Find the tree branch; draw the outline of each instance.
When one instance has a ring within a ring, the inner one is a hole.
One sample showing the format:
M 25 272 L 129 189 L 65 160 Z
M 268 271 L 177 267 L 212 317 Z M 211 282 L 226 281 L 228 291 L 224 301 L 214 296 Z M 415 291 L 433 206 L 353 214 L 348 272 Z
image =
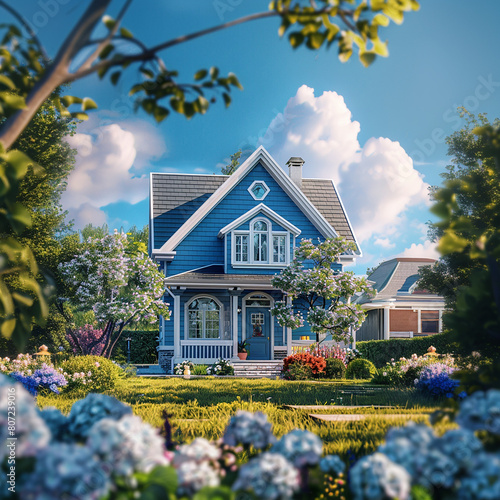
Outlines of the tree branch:
M 27 32 L 30 37 L 36 44 L 41 53 L 42 57 L 45 62 L 49 62 L 50 59 L 42 43 L 25 18 L 13 8 L 7 4 L 2 0 L 0 0 L 0 7 L 2 7 L 10 13 L 14 17 L 19 21 Z

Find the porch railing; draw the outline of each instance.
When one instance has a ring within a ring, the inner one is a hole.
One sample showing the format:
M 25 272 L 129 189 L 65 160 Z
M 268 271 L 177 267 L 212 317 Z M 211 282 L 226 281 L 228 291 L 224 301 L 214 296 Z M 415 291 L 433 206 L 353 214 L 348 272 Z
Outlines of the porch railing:
M 231 340 L 224 341 L 218 340 L 208 341 L 210 340 L 183 340 L 181 343 L 181 357 L 184 359 L 195 359 L 201 362 L 213 362 L 221 358 L 224 359 L 230 359 L 233 355 L 233 341 Z

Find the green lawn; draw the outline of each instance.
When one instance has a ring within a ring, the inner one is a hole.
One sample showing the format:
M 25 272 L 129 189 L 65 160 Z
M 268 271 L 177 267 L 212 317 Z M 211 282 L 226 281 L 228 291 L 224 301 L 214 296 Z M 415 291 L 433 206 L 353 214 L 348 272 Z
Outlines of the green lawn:
M 325 444 L 325 452 L 345 455 L 349 449 L 357 455 L 371 452 L 381 443 L 388 428 L 395 425 L 404 425 L 407 421 L 404 415 L 413 414 L 416 422 L 428 422 L 427 415 L 439 406 L 440 402 L 423 396 L 413 389 L 397 389 L 373 386 L 365 381 L 318 381 L 297 382 L 265 379 L 201 378 L 186 380 L 179 378 L 143 378 L 135 377 L 119 381 L 114 391 L 108 393 L 133 406 L 134 413 L 157 427 L 162 425 L 162 414 L 165 409 L 171 416 L 177 442 L 188 441 L 200 436 L 215 440 L 220 437 L 231 415 L 239 409 L 265 412 L 273 425 L 274 431 L 278 437 L 295 428 L 308 429 L 321 437 Z M 317 423 L 308 415 L 314 411 L 285 409 L 283 405 L 328 405 L 332 407 L 314 413 L 360 413 L 374 415 L 363 421 L 353 422 Z M 66 413 L 78 398 L 63 395 L 38 396 L 39 407 L 56 406 Z M 392 409 L 340 409 L 335 405 L 389 405 L 397 407 Z M 383 413 L 402 414 L 402 419 L 386 420 L 382 417 Z M 436 431 L 444 432 L 443 425 Z

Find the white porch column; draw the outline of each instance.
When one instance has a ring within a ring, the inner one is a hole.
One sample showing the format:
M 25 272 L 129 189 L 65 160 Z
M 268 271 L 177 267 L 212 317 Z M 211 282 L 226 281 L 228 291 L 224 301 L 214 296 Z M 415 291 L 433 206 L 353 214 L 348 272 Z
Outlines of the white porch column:
M 418 321 L 417 319 L 418 325 L 417 327 L 418 333 L 422 333 L 421 320 L 421 309 L 418 309 L 417 311 L 418 317 Z
M 439 312 L 439 320 L 438 329 L 438 333 L 441 333 L 443 328 L 443 324 L 442 319 L 443 310 L 440 309 Z
M 231 298 L 231 304 L 232 318 L 231 322 L 232 326 L 233 348 L 233 359 L 239 359 L 237 355 L 238 351 L 238 295 L 231 295 L 230 300 Z
M 181 353 L 182 355 L 181 349 L 180 338 L 181 340 L 180 333 L 180 314 L 181 314 L 180 310 L 181 298 L 179 294 L 174 294 L 174 312 L 173 310 L 174 318 L 174 362 L 181 358 Z
M 292 330 L 289 326 L 286 329 L 286 336 L 287 356 L 288 356 L 292 354 Z M 293 303 L 291 298 L 287 296 L 286 299 L 286 304 L 289 306 Z
M 384 340 L 388 340 L 390 337 L 390 311 L 389 306 L 385 306 L 384 309 L 384 336 Z

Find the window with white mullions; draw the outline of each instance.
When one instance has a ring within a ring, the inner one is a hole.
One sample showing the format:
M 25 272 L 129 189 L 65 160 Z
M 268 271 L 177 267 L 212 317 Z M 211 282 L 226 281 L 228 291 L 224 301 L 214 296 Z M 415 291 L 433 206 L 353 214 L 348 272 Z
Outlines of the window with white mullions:
M 216 301 L 208 297 L 201 297 L 193 300 L 188 307 L 188 319 L 189 323 L 188 328 L 188 338 L 193 339 L 200 339 L 204 338 L 209 339 L 215 339 L 220 337 L 220 308 Z
M 248 262 L 248 235 L 235 235 L 235 252 L 236 262 Z
M 257 221 L 253 224 L 254 244 L 254 253 L 253 258 L 254 262 L 264 263 L 268 263 L 268 248 L 267 244 L 268 232 L 268 226 L 266 222 L 262 221 Z
M 273 236 L 273 263 L 286 263 L 286 235 L 280 235 L 278 236 Z

